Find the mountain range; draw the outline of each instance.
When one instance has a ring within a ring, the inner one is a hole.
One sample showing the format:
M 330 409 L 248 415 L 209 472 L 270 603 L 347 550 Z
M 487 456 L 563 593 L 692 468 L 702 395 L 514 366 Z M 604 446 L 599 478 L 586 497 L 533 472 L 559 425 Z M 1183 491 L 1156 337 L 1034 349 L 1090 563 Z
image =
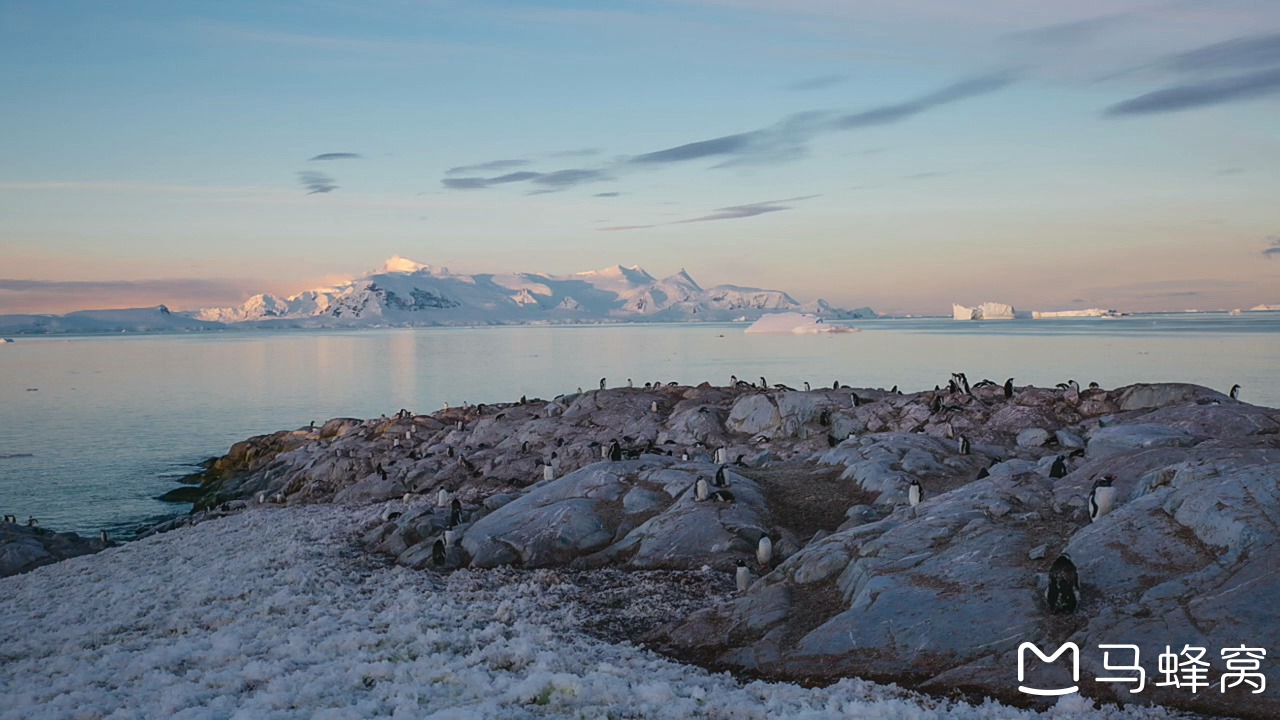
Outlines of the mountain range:
M 617 266 L 563 276 L 537 273 L 487 274 L 460 274 L 396 256 L 379 268 L 341 285 L 305 291 L 288 297 L 266 294 L 254 295 L 238 306 L 175 313 L 164 307 L 71 313 L 65 316 L 33 315 L 0 316 L 0 333 L 159 331 L 196 331 L 238 327 L 347 327 L 635 322 L 667 322 L 753 320 L 770 311 L 802 311 L 833 319 L 852 319 L 876 316 L 870 308 L 851 310 L 836 308 L 820 299 L 803 305 L 784 291 L 725 285 L 703 288 L 684 270 L 665 278 L 656 278 L 638 266 Z

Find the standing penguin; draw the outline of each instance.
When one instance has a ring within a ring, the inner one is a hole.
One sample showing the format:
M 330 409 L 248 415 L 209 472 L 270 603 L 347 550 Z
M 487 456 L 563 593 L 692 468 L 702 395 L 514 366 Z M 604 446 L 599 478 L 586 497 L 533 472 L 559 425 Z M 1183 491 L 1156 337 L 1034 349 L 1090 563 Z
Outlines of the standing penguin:
M 451 518 L 450 524 L 448 525 L 443 534 L 443 541 L 446 548 L 452 547 L 455 543 L 456 537 L 455 524 L 453 523 Z
M 608 459 L 614 462 L 621 461 L 622 457 L 622 452 L 619 444 L 616 439 L 611 441 L 608 451 Z
M 766 535 L 762 535 L 758 543 L 757 550 L 757 559 L 762 569 L 768 569 L 773 556 L 773 547 L 771 539 Z
M 543 466 L 543 480 L 549 481 L 554 479 L 554 469 L 551 464 L 547 464 Z
M 710 492 L 708 481 L 703 477 L 698 477 L 695 486 L 695 501 L 701 502 L 705 501 L 709 498 Z
M 99 538 L 101 543 L 106 546 L 109 542 L 109 538 L 108 534 L 106 530 L 101 530 Z
M 721 465 L 716 472 L 713 484 L 717 487 L 728 487 L 726 469 L 726 465 Z
M 438 540 L 434 543 L 432 552 L 433 560 L 433 564 L 438 567 L 445 565 L 447 560 L 447 553 L 445 544 L 443 540 Z
M 634 388 L 634 386 L 633 382 L 631 378 L 627 378 L 627 387 L 630 389 Z
M 910 506 L 915 507 L 923 500 L 923 491 L 922 486 L 918 479 L 913 478 L 909 486 L 908 497 Z
M 750 582 L 750 572 L 744 560 L 737 560 L 736 574 L 735 578 L 738 592 L 746 592 Z
M 606 386 L 606 378 L 602 377 L 599 382 L 599 388 L 600 390 L 604 390 Z
M 1076 610 L 1079 599 L 1079 582 L 1077 569 L 1069 555 L 1063 552 L 1053 563 L 1049 571 L 1048 587 L 1046 593 L 1046 602 L 1050 611 L 1055 614 L 1070 614 Z
M 440 487 L 437 493 L 436 502 L 436 506 L 440 508 L 448 507 L 450 502 L 450 492 L 444 487 Z
M 810 382 L 806 381 L 803 383 L 805 392 L 810 392 L 811 390 Z
M 1014 394 L 1014 387 L 1013 382 L 1014 378 L 1010 378 L 1005 381 L 1003 388 L 1004 390 L 1004 396 L 1007 398 L 1012 398 Z
M 451 503 L 451 509 L 449 521 L 449 526 L 456 526 L 462 524 L 462 506 L 460 500 L 454 498 Z
M 724 464 L 727 460 L 727 449 L 723 447 L 719 447 L 715 452 L 714 461 L 719 464 Z
M 1239 384 L 1234 384 L 1229 392 L 1229 397 L 1233 400 L 1238 400 L 1241 387 Z
M 650 412 L 658 412 L 659 408 L 657 400 L 651 402 L 650 408 Z
M 971 444 L 966 435 L 961 435 L 959 439 L 959 453 L 962 455 L 969 455 L 971 450 Z
M 1050 468 L 1050 478 L 1056 479 L 1065 477 L 1067 470 L 1064 457 L 1060 455 L 1055 458 L 1055 459 Z
M 1106 515 L 1113 509 L 1115 496 L 1114 475 L 1106 475 L 1094 482 L 1089 497 L 1089 510 L 1091 522 L 1095 522 L 1102 517 Z

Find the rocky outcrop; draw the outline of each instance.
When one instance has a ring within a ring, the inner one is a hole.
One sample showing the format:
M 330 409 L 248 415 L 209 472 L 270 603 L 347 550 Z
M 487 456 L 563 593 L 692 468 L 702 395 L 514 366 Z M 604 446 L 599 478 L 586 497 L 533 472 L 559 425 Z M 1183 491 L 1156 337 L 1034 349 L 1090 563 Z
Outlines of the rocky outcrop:
M 58 533 L 36 526 L 0 521 L 0 578 L 22 573 L 69 558 L 98 552 L 110 544 L 97 539 L 83 538 L 75 533 Z
M 1241 404 L 1217 392 L 1192 385 L 1137 385 L 1113 390 L 1021 387 L 1008 399 L 1000 386 L 981 384 L 970 393 L 935 391 L 904 394 L 865 387 L 815 391 L 673 386 L 650 382 L 645 386 L 367 421 L 340 421 L 329 435 L 311 429 L 255 438 L 212 465 L 201 504 L 215 514 L 264 503 L 384 503 L 383 520 L 369 528 L 362 542 L 408 567 L 438 568 L 431 550 L 449 525 L 449 509 L 435 506 L 440 489 L 463 504 L 444 567 L 547 567 L 731 571 L 740 560 L 750 568 L 749 590 L 656 629 L 645 641 L 677 657 L 758 676 L 822 680 L 852 675 L 893 680 L 942 694 L 957 689 L 1023 703 L 1014 678 L 1019 643 L 1032 642 L 1047 650 L 1070 639 L 1082 648 L 1083 694 L 1106 702 L 1152 701 L 1202 712 L 1261 717 L 1280 716 L 1273 695 L 1184 691 L 1155 685 L 1163 647 L 1204 646 L 1213 682 L 1224 667 L 1218 651 L 1245 642 L 1275 650 L 1280 624 L 1269 606 L 1280 587 L 1271 559 L 1280 548 L 1280 411 Z M 1047 568 L 1062 551 L 1074 557 L 1084 587 L 1074 614 L 1052 615 L 1043 601 Z M 1137 699 L 1121 684 L 1092 681 L 1107 674 L 1098 644 L 1137 644 L 1150 682 Z M 715 476 L 717 454 L 726 460 L 731 503 L 695 499 L 696 480 Z M 1112 512 L 1091 523 L 1087 505 L 1089 488 L 1103 474 L 1116 477 Z M 760 538 L 769 537 L 774 553 L 761 564 L 755 555 Z M 923 502 L 911 507 L 907 492 L 914 480 L 923 487 Z M 613 463 L 602 456 L 614 440 L 624 458 Z M 1271 686 L 1280 681 L 1268 660 L 1262 667 Z

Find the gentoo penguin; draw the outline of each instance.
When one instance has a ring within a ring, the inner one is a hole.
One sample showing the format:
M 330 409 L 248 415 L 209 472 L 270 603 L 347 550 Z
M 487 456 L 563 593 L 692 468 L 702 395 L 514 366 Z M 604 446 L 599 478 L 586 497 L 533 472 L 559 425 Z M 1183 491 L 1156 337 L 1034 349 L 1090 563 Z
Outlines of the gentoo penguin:
M 1056 479 L 1065 477 L 1067 470 L 1064 457 L 1060 455 L 1054 458 L 1055 459 L 1050 468 L 1050 478 Z
M 1014 378 L 1008 378 L 1004 384 L 1004 396 L 1007 398 L 1012 398 L 1014 394 L 1014 387 L 1013 382 Z
M 695 501 L 700 502 L 706 501 L 709 497 L 710 493 L 709 485 L 707 481 L 704 477 L 698 477 L 695 486 Z
M 1077 569 L 1069 555 L 1063 552 L 1053 563 L 1049 571 L 1049 578 L 1046 599 L 1049 610 L 1056 614 L 1070 614 L 1076 610 L 1079 599 L 1079 583 Z
M 455 455 L 455 449 L 451 446 L 447 446 L 446 453 L 448 458 L 453 458 Z
M 651 402 L 650 408 L 650 412 L 658 412 L 659 406 L 657 400 Z
M 855 393 L 850 393 L 852 402 L 855 408 L 860 406 L 861 402 L 861 398 Z
M 455 524 L 451 521 L 443 533 L 443 539 L 445 547 L 448 548 L 453 547 L 456 537 Z
M 630 389 L 634 388 L 634 386 L 633 382 L 631 378 L 627 378 L 627 387 Z
M 554 469 L 551 464 L 547 464 L 543 466 L 543 480 L 549 481 L 554 479 Z
M 1080 390 L 1080 386 L 1078 382 L 1073 379 L 1068 379 L 1068 388 L 1077 394 L 1079 394 Z
M 682 461 L 688 461 L 689 459 L 689 455 L 687 451 L 683 451 L 680 456 Z
M 1106 475 L 1094 482 L 1089 498 L 1089 509 L 1091 522 L 1095 522 L 1110 512 L 1114 506 L 1115 490 L 1113 483 L 1115 479 L 1113 475 Z
M 456 526 L 462 524 L 462 506 L 460 500 L 455 498 L 451 502 L 451 510 L 449 520 L 449 526 Z
M 746 592 L 750 582 L 750 572 L 746 565 L 745 561 L 741 560 L 737 560 L 736 574 L 735 578 L 737 587 L 739 592 Z
M 443 566 L 447 560 L 446 546 L 443 540 L 437 540 L 433 546 L 433 562 L 436 567 Z
M 811 390 L 810 384 L 807 380 L 803 383 L 804 387 L 804 391 L 806 392 L 810 392 Z
M 622 461 L 622 451 L 619 444 L 616 439 L 611 441 L 608 450 L 608 459 L 613 462 Z
M 765 390 L 769 387 L 764 376 L 760 376 L 760 388 Z
M 716 502 L 733 503 L 735 502 L 735 498 L 733 494 L 727 490 L 719 490 L 709 495 L 709 500 Z
M 1100 384 L 1096 382 L 1090 382 L 1089 385 L 1089 389 L 1100 389 Z
M 527 454 L 529 449 L 529 445 L 528 441 L 523 441 L 521 447 L 521 454 Z
M 450 492 L 444 487 L 440 487 L 437 493 L 436 502 L 436 506 L 440 508 L 448 507 L 450 503 Z
M 728 487 L 728 484 L 725 465 L 721 465 L 716 472 L 713 484 L 717 487 Z
M 36 527 L 38 524 L 38 520 L 33 516 L 29 516 L 27 523 L 27 527 Z
M 606 378 L 602 377 L 599 382 L 599 388 L 600 390 L 604 390 L 606 386 Z
M 109 538 L 108 534 L 106 530 L 101 530 L 99 537 L 101 543 L 105 545 L 109 543 Z
M 918 480 L 913 478 L 909 486 L 908 494 L 909 504 L 913 507 L 919 504 L 923 498 L 923 491 L 922 486 Z
M 264 504 L 266 501 L 266 492 L 259 492 L 257 496 L 257 500 L 258 504 Z
M 314 431 L 315 427 L 316 421 L 312 420 L 310 423 L 309 430 Z
M 527 395 L 522 395 L 519 401 L 519 405 L 526 405 L 528 401 L 527 399 Z
M 738 381 L 738 379 L 736 375 L 731 375 L 731 381 L 730 386 L 732 387 L 737 385 Z
M 727 462 L 727 449 L 723 447 L 719 447 L 715 452 L 714 461 L 719 464 L 723 464 Z
M 959 451 L 961 455 L 969 455 L 971 450 L 971 444 L 967 436 L 961 435 L 959 439 Z
M 762 535 L 758 543 L 757 550 L 757 559 L 761 567 L 767 569 L 769 566 L 773 556 L 773 547 L 771 539 L 766 535 Z
M 980 480 L 989 477 L 990 473 L 988 468 L 982 468 L 978 473 L 975 479 Z
M 1239 384 L 1234 384 L 1229 392 L 1229 397 L 1233 400 L 1238 400 L 1241 387 Z
M 412 498 L 412 492 L 405 492 L 402 497 L 402 502 L 406 503 L 406 504 L 410 502 Z
M 831 433 L 827 433 L 826 437 L 828 446 L 833 448 L 837 446 L 841 441 L 835 435 Z

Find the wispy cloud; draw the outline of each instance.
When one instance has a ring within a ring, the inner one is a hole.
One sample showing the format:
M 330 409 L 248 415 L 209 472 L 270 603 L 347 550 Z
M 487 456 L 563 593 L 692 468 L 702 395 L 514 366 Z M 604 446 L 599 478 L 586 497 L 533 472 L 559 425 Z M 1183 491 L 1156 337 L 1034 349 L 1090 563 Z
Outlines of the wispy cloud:
M 606 192 L 596 193 L 592 196 L 603 198 L 610 198 L 617 197 L 621 195 L 621 193 L 616 191 Z
M 568 169 L 559 171 L 545 172 L 522 171 L 491 177 L 474 176 L 470 177 L 444 178 L 441 183 L 447 188 L 458 190 L 472 190 L 485 189 L 498 185 L 522 182 L 531 182 L 540 187 L 533 192 L 554 192 L 581 184 L 613 179 L 608 173 L 599 169 Z
M 444 187 L 457 190 L 485 189 L 508 183 L 529 181 L 542 187 L 537 192 L 548 192 L 574 186 L 582 183 L 608 179 L 627 170 L 709 159 L 719 161 L 713 167 L 720 168 L 751 164 L 774 164 L 793 160 L 806 155 L 809 141 L 820 135 L 900 122 L 944 105 L 1000 90 L 1014 81 L 1010 74 L 990 74 L 966 79 L 932 92 L 902 102 L 845 114 L 827 111 L 811 111 L 792 114 L 772 125 L 754 130 L 697 141 L 631 156 L 599 168 L 581 168 L 548 172 L 522 172 L 489 177 L 481 176 L 447 177 L 442 180 Z M 486 164 L 452 169 L 447 175 L 460 174 L 465 170 L 482 169 Z
M 622 225 L 600 228 L 601 231 L 621 231 L 652 228 L 661 226 L 725 220 L 743 219 L 771 213 L 793 209 L 793 206 L 783 203 L 792 203 L 819 197 L 818 194 L 775 200 L 764 201 L 720 208 L 708 214 L 696 217 L 662 223 L 627 225 Z
M 509 169 L 517 167 L 527 166 L 531 164 L 530 160 L 520 159 L 503 159 L 479 163 L 471 165 L 459 166 L 448 169 L 445 174 L 448 175 L 458 175 L 489 172 Z
M 582 148 L 578 149 L 572 149 L 547 153 L 548 157 L 561 157 L 565 158 L 578 157 L 585 157 L 594 156 L 600 154 L 601 150 L 597 148 Z
M 1181 72 L 1196 72 L 1230 70 L 1242 70 L 1280 66 L 1280 34 L 1240 37 L 1174 55 L 1165 63 L 1169 68 Z
M 1270 244 L 1268 247 L 1262 250 L 1263 256 L 1269 259 L 1276 256 L 1280 256 L 1280 235 L 1275 235 L 1267 238 Z
M 301 171 L 297 173 L 299 181 L 303 187 L 307 189 L 309 194 L 318 194 L 329 193 L 338 188 L 333 178 L 323 173 L 314 171 Z
M 808 91 L 821 89 L 829 87 L 845 82 L 850 76 L 842 74 L 828 74 L 805 79 L 786 85 L 784 89 L 790 91 Z
M 310 158 L 309 161 L 323 161 L 338 160 L 359 159 L 363 156 L 357 153 L 343 152 L 333 152 L 320 154 Z
M 203 307 L 239 302 L 248 295 L 245 289 L 256 285 L 256 281 L 233 279 L 186 278 L 107 281 L 73 281 L 0 278 L 0 313 L 58 313 L 91 308 L 130 307 L 148 307 L 163 303 L 175 308 Z
M 1252 99 L 1280 93 L 1280 68 L 1265 71 L 1193 83 L 1177 85 L 1144 94 L 1110 106 L 1104 111 L 1107 116 L 1142 115 L 1178 111 Z

